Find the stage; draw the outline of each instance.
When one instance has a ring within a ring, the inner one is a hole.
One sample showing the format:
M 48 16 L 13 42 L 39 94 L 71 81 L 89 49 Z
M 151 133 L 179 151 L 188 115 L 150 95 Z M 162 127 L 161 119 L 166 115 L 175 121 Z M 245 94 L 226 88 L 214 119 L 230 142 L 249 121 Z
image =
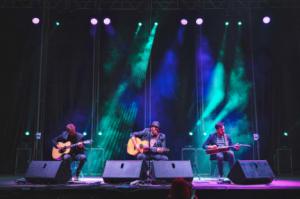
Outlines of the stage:
M 167 198 L 170 187 L 170 184 L 162 184 L 156 183 L 152 184 L 136 181 L 125 184 L 108 184 L 104 183 L 103 179 L 99 177 L 88 177 L 82 178 L 76 183 L 71 181 L 66 184 L 57 184 L 51 185 L 26 183 L 22 177 L 8 176 L 2 176 L 0 179 L 0 198 L 62 198 L 139 198 Z M 276 178 L 270 184 L 240 185 L 233 184 L 226 178 L 222 181 L 220 181 L 216 178 L 207 178 L 195 177 L 192 182 L 195 193 L 199 199 L 206 198 L 214 199 L 215 198 L 234 198 L 241 197 L 242 199 L 251 198 L 289 198 L 298 198 L 300 193 L 300 178 L 295 177 L 283 178 Z

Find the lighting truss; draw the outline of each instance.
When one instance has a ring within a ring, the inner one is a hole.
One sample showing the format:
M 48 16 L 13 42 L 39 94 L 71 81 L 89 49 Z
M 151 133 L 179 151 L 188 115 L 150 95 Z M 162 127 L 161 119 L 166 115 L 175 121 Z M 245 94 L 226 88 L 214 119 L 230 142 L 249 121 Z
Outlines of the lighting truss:
M 186 10 L 209 9 L 229 9 L 227 8 L 236 9 L 249 8 L 253 9 L 270 8 L 300 8 L 300 0 L 0 0 L 0 8 L 38 8 L 45 7 L 51 9 L 93 9 L 122 10 L 138 10 L 142 9 L 165 10 Z

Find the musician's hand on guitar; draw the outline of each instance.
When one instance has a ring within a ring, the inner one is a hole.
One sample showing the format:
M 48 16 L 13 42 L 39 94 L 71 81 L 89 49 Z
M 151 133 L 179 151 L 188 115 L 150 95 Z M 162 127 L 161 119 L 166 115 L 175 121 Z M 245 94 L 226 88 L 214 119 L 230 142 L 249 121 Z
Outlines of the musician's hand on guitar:
M 82 142 L 78 143 L 78 148 L 83 148 L 84 146 Z
M 163 153 L 164 152 L 163 148 L 159 147 L 157 149 L 157 153 Z
M 218 145 L 209 145 L 208 144 L 207 149 L 212 150 L 219 148 L 216 146 Z
M 234 149 L 237 150 L 241 149 L 240 148 L 240 144 L 238 143 L 234 145 Z

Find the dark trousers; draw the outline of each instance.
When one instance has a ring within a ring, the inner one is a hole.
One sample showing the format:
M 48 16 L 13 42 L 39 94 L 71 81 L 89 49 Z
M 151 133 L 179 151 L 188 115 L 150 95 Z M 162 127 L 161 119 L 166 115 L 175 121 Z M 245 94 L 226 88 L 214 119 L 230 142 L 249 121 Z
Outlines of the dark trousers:
M 220 178 L 221 177 L 223 177 L 223 169 L 224 161 L 228 161 L 230 166 L 230 168 L 232 168 L 234 164 L 235 160 L 235 157 L 233 151 L 229 151 L 225 152 L 221 152 L 216 154 L 217 160 L 218 170 Z
M 153 173 L 152 167 L 150 162 L 147 160 L 168 160 L 168 157 L 166 155 L 158 154 L 145 154 L 141 153 L 137 155 L 137 159 L 139 160 L 143 160 L 146 164 L 147 166 L 146 170 L 143 171 L 143 176 L 148 176 L 150 178 L 154 178 Z
M 137 155 L 137 159 L 140 160 L 168 160 L 168 157 L 166 155 L 158 154 L 147 154 L 141 153 Z
M 85 162 L 86 162 L 86 155 L 84 154 L 75 154 L 77 155 L 64 154 L 63 159 L 64 161 L 68 161 L 69 165 L 71 165 L 71 162 L 74 161 L 79 161 L 78 168 L 77 166 L 76 172 L 76 176 L 80 176 L 79 175 L 83 167 Z

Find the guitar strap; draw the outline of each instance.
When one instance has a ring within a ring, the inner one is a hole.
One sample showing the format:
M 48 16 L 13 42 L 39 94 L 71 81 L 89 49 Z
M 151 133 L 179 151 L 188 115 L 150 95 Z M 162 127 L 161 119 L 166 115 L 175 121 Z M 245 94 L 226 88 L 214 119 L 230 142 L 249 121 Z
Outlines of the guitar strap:
M 228 139 L 228 137 L 226 133 L 224 133 L 224 136 L 225 146 L 229 146 Z

